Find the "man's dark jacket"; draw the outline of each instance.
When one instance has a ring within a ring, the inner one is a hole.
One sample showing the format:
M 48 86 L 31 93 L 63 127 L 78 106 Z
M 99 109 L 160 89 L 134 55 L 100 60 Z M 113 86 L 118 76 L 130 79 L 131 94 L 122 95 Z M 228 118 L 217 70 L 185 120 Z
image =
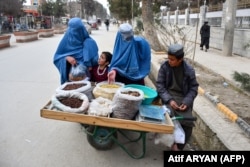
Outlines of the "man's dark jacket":
M 199 85 L 196 79 L 195 72 L 193 68 L 188 64 L 184 61 L 183 60 L 182 66 L 183 64 L 184 71 L 184 75 L 182 87 L 184 98 L 182 101 L 182 103 L 187 105 L 187 106 L 192 108 L 194 100 L 198 93 L 198 87 Z M 171 86 L 172 82 L 172 76 L 173 74 L 170 66 L 168 62 L 166 60 L 161 66 L 159 70 L 157 82 L 156 83 L 157 91 L 164 104 L 168 104 L 168 103 L 171 99 L 175 99 L 169 93 L 167 89 Z

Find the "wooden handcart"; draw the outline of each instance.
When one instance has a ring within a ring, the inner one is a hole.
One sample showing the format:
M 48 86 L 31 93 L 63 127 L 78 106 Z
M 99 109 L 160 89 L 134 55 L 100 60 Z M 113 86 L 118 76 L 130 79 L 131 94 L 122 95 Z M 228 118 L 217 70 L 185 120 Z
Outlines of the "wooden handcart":
M 121 119 L 106 117 L 95 116 L 83 114 L 67 112 L 49 109 L 51 102 L 47 103 L 40 111 L 41 117 L 50 119 L 80 123 L 86 126 L 85 131 L 87 135 L 87 139 L 89 143 L 94 147 L 99 150 L 106 150 L 111 148 L 114 143 L 118 144 L 129 156 L 135 159 L 139 159 L 144 157 L 146 150 L 146 135 L 148 132 L 161 133 L 172 134 L 174 130 L 174 126 L 172 121 L 168 114 L 165 115 L 165 119 L 164 123 L 155 123 L 143 122 L 135 120 L 131 120 Z M 120 142 L 117 138 L 117 133 L 121 134 L 129 140 L 129 142 L 142 142 L 142 151 L 139 155 L 135 155 Z M 135 139 L 131 139 L 121 130 L 129 130 L 138 133 L 139 137 Z

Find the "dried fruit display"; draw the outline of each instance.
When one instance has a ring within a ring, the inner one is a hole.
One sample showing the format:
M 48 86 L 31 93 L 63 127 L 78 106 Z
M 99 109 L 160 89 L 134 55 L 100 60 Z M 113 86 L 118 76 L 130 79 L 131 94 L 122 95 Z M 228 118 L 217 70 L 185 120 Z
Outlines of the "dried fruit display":
M 68 106 L 72 108 L 77 108 L 81 107 L 81 106 L 83 102 L 83 100 L 76 98 L 69 97 L 67 98 L 59 99 L 60 102 L 66 106 Z
M 80 83 L 72 83 L 74 84 L 69 84 L 64 87 L 63 90 L 72 90 L 80 88 L 87 85 L 88 84 Z
M 99 86 L 102 88 L 117 88 L 121 87 L 121 85 L 115 84 L 104 84 Z
M 128 91 L 126 92 L 120 92 L 123 94 L 131 95 L 132 96 L 139 97 L 140 95 L 140 93 L 136 91 Z

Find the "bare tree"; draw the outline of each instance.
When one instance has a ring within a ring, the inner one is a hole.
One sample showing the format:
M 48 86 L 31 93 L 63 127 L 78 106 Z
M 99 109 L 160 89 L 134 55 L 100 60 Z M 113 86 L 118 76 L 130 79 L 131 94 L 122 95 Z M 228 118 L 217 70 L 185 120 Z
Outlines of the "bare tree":
M 152 7 L 152 0 L 142 0 L 142 18 L 143 22 L 144 34 L 145 38 L 149 41 L 150 44 L 152 49 L 155 51 L 163 51 L 164 49 L 159 40 L 157 36 L 157 32 L 155 30 L 153 14 Z

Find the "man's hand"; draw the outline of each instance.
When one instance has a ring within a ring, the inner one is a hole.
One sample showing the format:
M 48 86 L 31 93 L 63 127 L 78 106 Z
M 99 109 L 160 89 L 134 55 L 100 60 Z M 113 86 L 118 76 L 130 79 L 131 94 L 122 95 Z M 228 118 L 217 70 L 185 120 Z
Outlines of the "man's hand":
M 115 82 L 116 72 L 115 70 L 111 70 L 108 74 L 108 83 L 110 84 L 114 82 Z
M 183 104 L 182 103 L 179 107 L 180 112 L 181 111 L 185 111 L 187 109 L 187 105 Z
M 185 111 L 187 109 L 187 105 L 183 104 L 182 103 L 179 107 L 178 104 L 173 100 L 171 100 L 169 104 L 170 104 L 170 105 L 174 110 Z
M 169 104 L 170 104 L 170 105 L 174 110 L 178 110 L 179 108 L 178 104 L 173 100 L 171 100 Z

